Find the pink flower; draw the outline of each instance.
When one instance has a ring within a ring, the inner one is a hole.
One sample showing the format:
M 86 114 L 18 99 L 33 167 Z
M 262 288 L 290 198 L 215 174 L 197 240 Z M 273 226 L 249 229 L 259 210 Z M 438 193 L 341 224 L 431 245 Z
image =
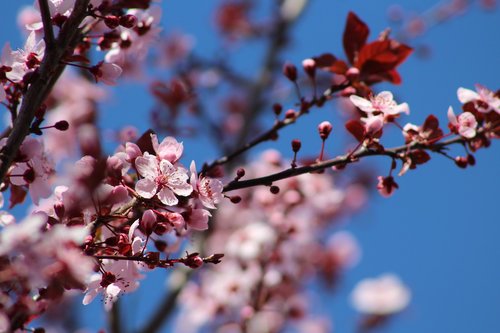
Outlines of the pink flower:
M 20 151 L 22 155 L 26 158 L 26 162 L 17 162 L 10 172 L 11 175 L 10 180 L 12 184 L 19 186 L 28 185 L 30 195 L 35 205 L 38 205 L 40 198 L 46 198 L 52 194 L 49 182 L 49 178 L 54 172 L 54 162 L 45 154 L 42 142 L 36 139 L 28 137 L 21 146 Z M 28 174 L 33 176 L 27 177 Z
M 378 178 L 379 184 L 378 182 L 377 188 L 379 192 L 382 196 L 387 197 L 391 196 L 393 194 L 394 190 L 399 188 L 398 184 L 395 182 L 393 177 L 391 176 L 385 177 L 379 176 Z
M 369 116 L 365 118 L 361 118 L 360 120 L 364 123 L 365 127 L 365 134 L 367 137 L 371 137 L 382 129 L 384 124 L 384 116 L 382 115 L 375 115 L 369 114 Z
M 469 139 L 476 136 L 476 131 L 478 123 L 476 119 L 472 113 L 468 112 L 464 112 L 457 117 L 456 116 L 453 111 L 453 108 L 450 106 L 448 110 L 448 118 L 450 122 L 450 127 L 452 131 L 457 132 L 462 136 Z
M 174 137 L 167 137 L 159 144 L 158 139 L 155 134 L 151 134 L 151 138 L 153 147 L 157 155 L 160 160 L 167 160 L 173 164 L 179 160 L 182 155 L 183 151 L 183 144 L 178 142 Z
M 390 315 L 402 311 L 409 303 L 411 298 L 411 294 L 409 290 L 400 280 L 397 276 L 390 274 L 386 274 L 374 279 L 366 279 L 359 282 L 354 289 L 351 295 L 351 301 L 356 310 L 362 313 L 372 315 Z
M 474 102 L 477 110 L 483 113 L 487 113 L 493 111 L 500 114 L 500 98 L 496 96 L 493 92 L 482 86 L 478 84 L 476 87 L 476 92 L 462 87 L 458 88 L 457 93 L 458 98 L 460 102 L 464 104 L 470 102 Z
M 223 183 L 217 179 L 207 177 L 203 177 L 198 178 L 195 162 L 193 160 L 190 166 L 191 176 L 190 182 L 193 187 L 195 192 L 198 194 L 198 198 L 202 204 L 206 207 L 212 209 L 216 209 L 215 205 L 222 201 L 223 197 L 222 193 L 223 189 Z
M 101 61 L 96 65 L 90 68 L 90 72 L 94 75 L 96 81 L 102 82 L 108 85 L 117 85 L 117 80 L 121 75 L 122 71 L 121 67 L 115 64 L 111 63 L 105 63 Z
M 144 198 L 149 199 L 156 195 L 163 204 L 170 206 L 176 205 L 179 201 L 175 195 L 188 196 L 192 193 L 193 189 L 191 185 L 187 183 L 188 176 L 186 170 L 181 167 L 176 167 L 167 160 L 162 160 L 158 162 L 157 157 L 146 152 L 143 157 L 138 157 L 135 162 L 139 174 L 144 178 L 139 180 L 134 188 L 140 196 Z
M 398 104 L 394 101 L 392 93 L 388 91 L 383 91 L 375 96 L 373 96 L 368 100 L 359 96 L 351 95 L 350 98 L 351 102 L 357 107 L 363 111 L 369 113 L 382 113 L 386 116 L 396 116 L 403 112 L 409 115 L 409 107 L 407 103 Z
M 102 293 L 104 298 L 104 304 L 106 311 L 110 310 L 113 304 L 121 294 L 131 292 L 138 288 L 139 284 L 138 280 L 143 278 L 143 274 L 140 274 L 136 262 L 127 260 L 120 260 L 116 261 L 110 260 L 105 260 L 103 263 L 103 268 L 106 273 L 103 275 L 99 274 L 95 274 L 90 278 L 86 292 L 83 301 L 84 306 L 90 304 L 98 294 Z M 137 236 L 133 242 L 138 243 L 142 241 Z M 133 248 L 142 248 L 135 246 L 133 244 Z

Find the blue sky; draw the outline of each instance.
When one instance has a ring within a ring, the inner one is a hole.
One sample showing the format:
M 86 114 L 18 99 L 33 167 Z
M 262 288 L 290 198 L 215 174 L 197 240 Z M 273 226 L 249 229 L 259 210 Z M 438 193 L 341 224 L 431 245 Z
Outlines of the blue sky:
M 417 332 L 492 333 L 500 331 L 500 265 L 500 219 L 498 213 L 498 191 L 500 187 L 500 144 L 494 141 L 493 146 L 476 154 L 477 165 L 466 170 L 459 169 L 448 160 L 434 155 L 429 163 L 397 179 L 400 188 L 393 197 L 384 200 L 375 193 L 366 209 L 352 220 L 347 228 L 355 234 L 362 246 L 363 256 L 357 267 L 347 273 L 339 291 L 331 297 L 314 297 L 321 300 L 320 313 L 334 317 L 334 325 L 338 332 L 351 332 L 357 316 L 349 306 L 347 296 L 358 280 L 394 271 L 411 288 L 413 297 L 410 307 L 393 321 L 385 332 Z M 446 110 L 450 104 L 459 109 L 456 91 L 459 86 L 473 88 L 474 83 L 481 83 L 492 89 L 500 88 L 500 45 L 497 40 L 500 29 L 500 11 L 486 12 L 474 3 L 467 13 L 429 31 L 415 42 L 431 45 L 432 55 L 427 60 L 413 56 L 399 68 L 404 81 L 401 86 L 379 85 L 378 90 L 391 89 L 399 100 L 409 102 L 411 115 L 400 120 L 420 124 L 430 112 L 434 114 L 446 125 Z M 283 54 L 283 59 L 299 64 L 302 59 L 325 52 L 343 56 L 341 37 L 347 12 L 352 9 L 370 26 L 373 38 L 388 25 L 386 9 L 395 2 L 386 0 L 366 1 L 317 0 L 313 2 L 295 29 L 295 40 Z M 184 31 L 196 37 L 196 53 L 212 56 L 219 45 L 213 27 L 212 7 L 219 1 L 171 0 L 162 3 L 164 31 Z M 101 119 L 102 128 L 116 128 L 133 123 L 141 129 L 148 128 L 146 113 L 152 103 L 144 87 L 129 84 L 114 89 L 112 102 L 103 113 Z M 289 150 L 288 141 L 299 133 L 314 133 L 310 138 L 303 138 L 304 146 L 314 152 L 315 128 L 320 121 L 334 119 L 335 108 L 329 107 L 309 116 L 299 125 L 288 128 L 279 142 L 268 145 Z M 163 286 L 164 273 L 160 273 L 145 281 L 141 292 L 130 296 L 127 303 L 137 318 L 149 311 L 147 304 L 153 304 Z M 8 1 L 3 4 L 2 25 L 0 32 L 0 45 L 9 40 L 13 47 L 22 47 L 22 39 L 15 23 L 17 8 L 32 1 Z M 203 143 L 185 139 L 186 154 L 199 162 L 216 157 L 213 150 L 205 150 Z M 259 53 L 259 47 L 243 49 L 234 64 L 244 71 Z M 94 321 L 89 327 L 104 325 L 100 304 L 95 302 L 85 317 Z M 404 8 L 418 12 L 429 9 L 436 1 L 424 0 L 417 2 L 401 2 Z M 389 161 L 372 159 L 362 162 L 385 175 Z M 340 136 L 337 143 L 330 143 L 333 154 L 338 154 L 346 138 Z M 334 132 L 343 133 L 342 124 L 334 124 Z M 393 146 L 403 141 L 393 134 Z M 144 111 L 144 117 L 136 120 L 137 110 Z

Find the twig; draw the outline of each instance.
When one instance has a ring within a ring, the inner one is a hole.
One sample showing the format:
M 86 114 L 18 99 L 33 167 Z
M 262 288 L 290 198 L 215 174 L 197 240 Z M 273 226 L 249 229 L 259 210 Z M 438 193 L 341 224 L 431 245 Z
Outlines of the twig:
M 417 150 L 422 150 L 439 151 L 444 147 L 452 144 L 463 143 L 467 140 L 461 137 L 455 137 L 455 138 L 439 143 L 428 145 L 415 143 L 389 149 L 379 152 L 374 150 L 362 149 L 357 152 L 349 154 L 332 159 L 324 161 L 301 167 L 291 168 L 267 176 L 241 181 L 232 181 L 224 187 L 224 192 L 262 185 L 268 186 L 277 181 L 299 175 L 316 171 L 320 171 L 333 166 L 349 164 L 368 156 L 388 156 L 392 158 L 400 159 L 403 158 L 397 154 L 403 152 L 409 152 Z
M 122 319 L 120 314 L 121 312 L 121 304 L 119 299 L 115 302 L 114 302 L 112 307 L 108 314 L 108 321 L 109 329 L 111 333 L 122 333 L 124 332 L 123 328 L 121 324 Z
M 204 168 L 203 172 L 209 170 L 217 166 L 222 165 L 241 155 L 261 143 L 272 139 L 276 135 L 279 130 L 296 122 L 299 118 L 308 113 L 308 112 L 314 105 L 320 106 L 335 93 L 347 87 L 349 85 L 347 84 L 336 85 L 329 88 L 325 91 L 319 99 L 315 100 L 308 104 L 305 109 L 301 110 L 296 117 L 282 120 L 276 122 L 273 127 L 233 152 L 214 161 Z

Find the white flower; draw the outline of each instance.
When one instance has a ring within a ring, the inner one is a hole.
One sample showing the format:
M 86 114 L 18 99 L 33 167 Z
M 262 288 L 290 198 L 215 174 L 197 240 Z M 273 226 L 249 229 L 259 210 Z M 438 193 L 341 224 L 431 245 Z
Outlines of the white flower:
M 491 91 L 484 87 L 480 85 L 476 85 L 476 92 L 462 87 L 458 88 L 457 93 L 458 98 L 460 102 L 464 104 L 470 102 L 475 102 L 478 111 L 485 113 L 492 111 L 500 114 L 500 99 Z
M 469 112 L 465 112 L 461 114 L 457 117 L 454 113 L 452 107 L 450 106 L 447 113 L 451 126 L 462 136 L 469 139 L 475 137 L 478 123 L 474 115 Z
M 384 116 L 396 116 L 403 112 L 409 115 L 409 107 L 407 103 L 398 104 L 394 101 L 392 93 L 388 91 L 383 91 L 375 96 L 373 96 L 368 100 L 359 96 L 351 95 L 350 98 L 351 102 L 357 107 L 363 111 L 369 113 L 379 112 L 384 114 Z
M 198 194 L 198 198 L 202 204 L 206 207 L 212 209 L 216 209 L 215 205 L 221 202 L 223 198 L 222 192 L 223 190 L 223 185 L 220 180 L 207 177 L 199 177 L 196 170 L 196 166 L 193 160 L 190 166 L 191 177 L 190 182 L 194 189 Z
M 409 304 L 411 297 L 410 290 L 402 283 L 398 277 L 392 274 L 385 274 L 378 278 L 370 279 L 366 279 L 359 282 L 354 289 L 351 295 L 351 301 L 355 309 L 362 313 L 372 315 L 390 315 L 402 311 Z

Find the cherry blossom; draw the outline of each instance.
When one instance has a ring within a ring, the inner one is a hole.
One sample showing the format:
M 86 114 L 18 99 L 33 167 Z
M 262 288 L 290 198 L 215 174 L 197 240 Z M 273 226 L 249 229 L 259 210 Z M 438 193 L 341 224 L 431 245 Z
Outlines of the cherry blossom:
M 181 157 L 183 152 L 183 144 L 178 142 L 174 137 L 169 136 L 163 139 L 161 143 L 159 143 L 158 139 L 156 134 L 151 134 L 151 138 L 154 151 L 155 150 L 157 157 L 161 160 L 163 159 L 168 161 L 174 165 Z
M 457 132 L 462 136 L 469 139 L 475 137 L 478 124 L 477 120 L 473 114 L 469 112 L 465 112 L 461 113 L 458 117 L 454 114 L 452 106 L 450 106 L 447 113 L 450 124 L 451 129 Z
M 398 104 L 394 101 L 392 92 L 387 91 L 383 91 L 375 96 L 370 97 L 369 100 L 359 96 L 355 95 L 351 95 L 350 98 L 351 102 L 357 107 L 363 111 L 372 114 L 382 113 L 385 117 L 392 116 L 397 116 L 402 113 L 409 114 L 409 107 L 407 103 Z
M 194 191 L 198 194 L 198 198 L 200 201 L 206 208 L 215 209 L 215 205 L 221 202 L 223 198 L 223 185 L 220 180 L 202 176 L 198 178 L 195 162 L 193 160 L 190 166 L 191 177 L 190 182 L 193 187 Z
M 470 102 L 474 102 L 479 112 L 487 113 L 493 111 L 500 114 L 500 97 L 496 95 L 485 87 L 478 84 L 476 87 L 476 92 L 462 87 L 458 88 L 457 93 L 458 98 L 460 102 L 464 104 Z
M 356 310 L 362 313 L 372 315 L 390 315 L 401 311 L 407 307 L 411 298 L 410 290 L 404 285 L 398 277 L 392 274 L 386 274 L 377 278 L 369 279 L 365 279 L 359 282 L 355 287 L 351 295 L 351 301 Z
M 122 73 L 122 68 L 114 63 L 106 63 L 101 61 L 101 62 L 89 69 L 94 76 L 96 81 L 100 81 L 107 85 L 116 85 L 118 79 Z
M 31 71 L 39 66 L 44 55 L 45 49 L 45 43 L 43 39 L 38 39 L 34 30 L 29 35 L 23 48 L 12 52 L 13 62 L 12 66 L 12 71 L 8 73 L 8 77 L 12 80 L 17 82 L 22 80 L 25 74 Z
M 139 174 L 144 177 L 137 182 L 135 188 L 138 194 L 144 198 L 149 199 L 156 195 L 163 204 L 170 206 L 176 205 L 179 201 L 175 195 L 188 196 L 192 193 L 193 189 L 191 185 L 187 183 L 188 176 L 187 172 L 184 168 L 175 166 L 167 160 L 162 160 L 158 162 L 157 157 L 146 152 L 143 156 L 136 158 L 135 163 Z
M 54 173 L 54 163 L 46 153 L 45 155 L 43 143 L 37 139 L 28 137 L 21 146 L 20 151 L 25 158 L 25 162 L 19 162 L 10 171 L 11 176 L 10 179 L 11 183 L 18 186 L 28 185 L 30 195 L 34 203 L 38 204 L 40 198 L 48 197 L 51 193 L 49 181 L 50 176 Z
M 103 294 L 105 310 L 109 311 L 114 303 L 120 295 L 136 290 L 139 286 L 138 280 L 143 278 L 144 276 L 139 273 L 139 265 L 135 261 L 129 260 L 106 260 L 103 260 L 102 270 L 103 269 L 105 273 L 103 275 L 99 274 L 93 274 L 89 279 L 85 297 L 83 299 L 83 304 L 86 305 L 93 301 L 96 296 L 101 293 Z M 142 247 L 142 240 L 137 236 L 132 243 L 133 254 L 138 253 Z

